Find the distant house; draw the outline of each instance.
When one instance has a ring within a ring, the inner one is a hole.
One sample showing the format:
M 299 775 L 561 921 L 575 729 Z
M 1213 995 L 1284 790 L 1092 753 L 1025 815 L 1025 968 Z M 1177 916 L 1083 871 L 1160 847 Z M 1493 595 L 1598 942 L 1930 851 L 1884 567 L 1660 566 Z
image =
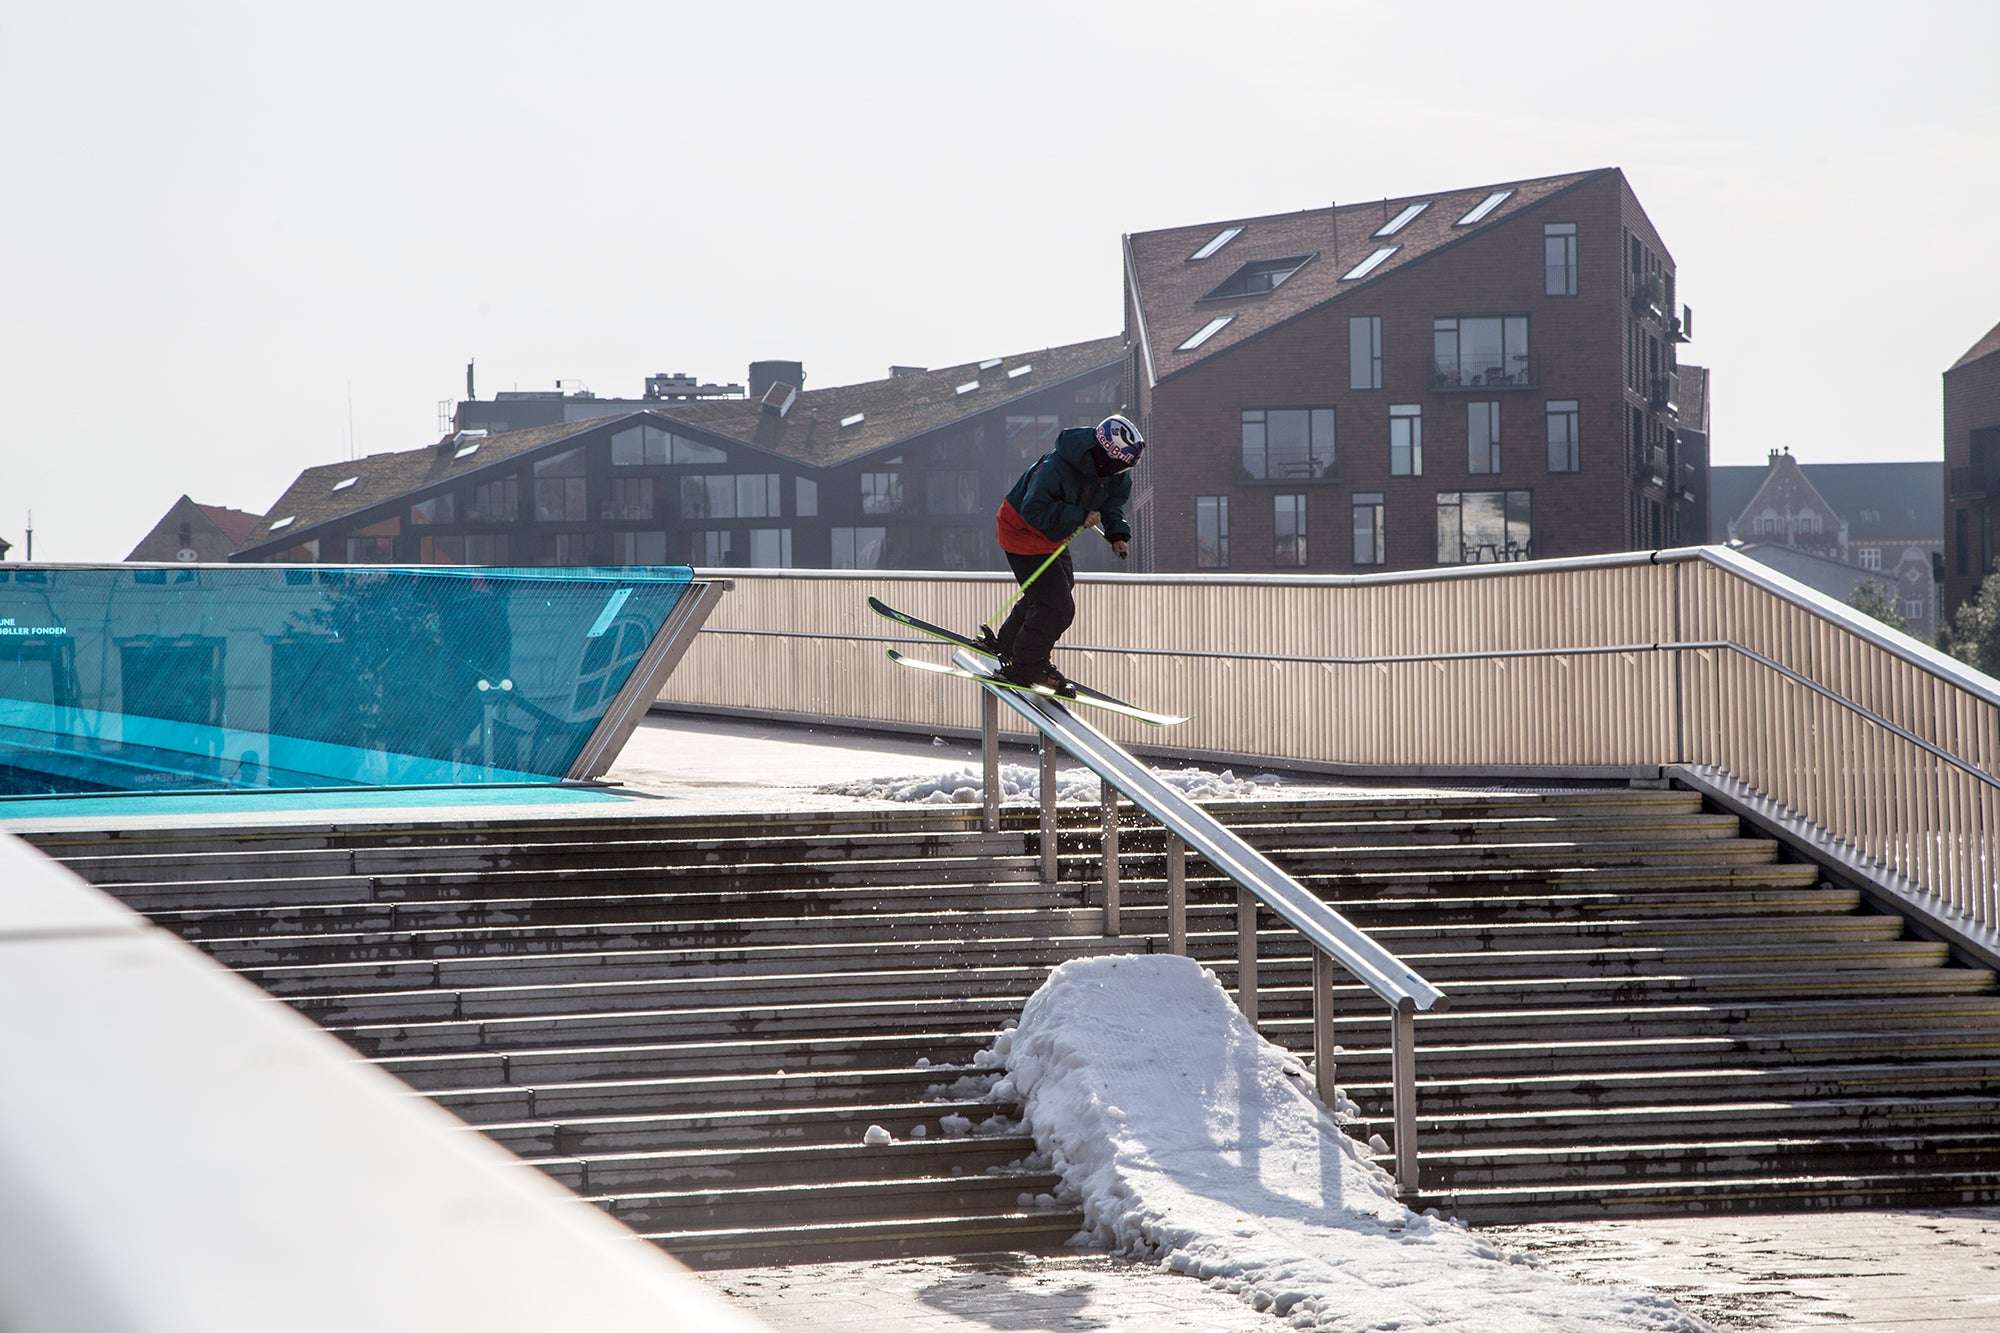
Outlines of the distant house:
M 1996 510 L 2000 510 L 2000 325 L 1996 325 L 1943 374 L 1944 447 L 1950 527 L 1944 582 L 1944 608 L 1947 617 L 1972 596 L 2000 554 L 1994 531 Z
M 1910 634 L 1927 642 L 1934 641 L 1940 621 L 1935 566 L 1945 550 L 1941 503 L 1944 465 L 1940 461 L 1802 465 L 1788 451 L 1772 450 L 1764 467 L 1737 466 L 1711 468 L 1710 541 L 1740 543 L 1743 551 L 1845 602 L 1860 581 L 1876 580 L 1891 592 Z M 1769 558 L 1776 551 L 1802 552 L 1817 557 L 1824 566 Z
M 736 386 L 697 385 L 686 376 L 653 376 L 647 398 L 611 400 L 561 394 L 519 394 L 461 404 L 455 430 L 430 447 L 308 468 L 260 521 L 236 559 L 254 561 L 582 566 L 687 563 L 698 567 L 1004 569 L 993 535 L 993 512 L 1024 466 L 1047 449 L 1061 428 L 1094 423 L 1122 406 L 1123 342 L 1112 337 L 937 370 L 899 369 L 885 380 L 808 390 L 799 363 L 756 362 L 748 394 Z M 1099 541 L 1080 552 L 1082 567 L 1111 568 L 1108 547 Z
M 261 520 L 259 515 L 223 506 L 201 505 L 183 494 L 125 559 L 130 562 L 223 562 L 242 545 Z
M 1620 170 L 1603 169 L 1276 215 L 1219 220 L 1126 236 L 1126 329 L 1134 360 L 1133 402 L 1160 461 L 1135 473 L 1138 567 L 1155 571 L 1330 572 L 1407 569 L 1644 549 L 1701 540 L 1706 446 L 1691 454 L 1678 437 L 1685 386 L 1676 352 L 1691 332 L 1672 257 Z

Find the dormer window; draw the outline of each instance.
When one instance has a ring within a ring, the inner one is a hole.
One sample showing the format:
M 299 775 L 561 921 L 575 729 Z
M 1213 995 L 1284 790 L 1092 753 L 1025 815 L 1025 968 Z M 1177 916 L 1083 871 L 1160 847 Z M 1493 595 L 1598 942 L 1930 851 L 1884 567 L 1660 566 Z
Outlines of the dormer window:
M 1300 256 L 1247 262 L 1200 300 L 1213 300 L 1264 294 L 1272 291 L 1315 257 L 1317 253 Z

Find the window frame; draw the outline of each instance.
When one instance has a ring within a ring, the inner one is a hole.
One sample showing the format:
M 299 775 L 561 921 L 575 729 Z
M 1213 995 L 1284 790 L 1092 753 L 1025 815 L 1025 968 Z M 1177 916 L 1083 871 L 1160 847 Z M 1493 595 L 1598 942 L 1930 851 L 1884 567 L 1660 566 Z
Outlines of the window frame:
M 1391 404 L 1389 425 L 1390 475 L 1400 477 L 1422 477 L 1423 473 L 1422 440 L 1422 404 Z M 1399 441 L 1399 433 L 1406 438 Z M 1399 425 L 1406 428 L 1402 431 L 1398 430 Z
M 1302 492 L 1281 492 L 1273 494 L 1273 566 L 1277 568 L 1309 568 L 1306 494 Z M 1280 516 L 1288 507 L 1290 511 L 1291 531 L 1289 536 L 1284 535 L 1280 525 Z M 1288 542 L 1290 558 L 1286 560 Z

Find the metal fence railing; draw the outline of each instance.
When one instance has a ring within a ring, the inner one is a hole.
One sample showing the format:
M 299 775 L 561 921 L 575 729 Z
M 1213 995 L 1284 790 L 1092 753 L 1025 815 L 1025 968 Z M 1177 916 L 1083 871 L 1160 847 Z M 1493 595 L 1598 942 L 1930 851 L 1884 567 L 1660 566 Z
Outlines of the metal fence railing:
M 1164 741 L 1179 750 L 1412 776 L 1520 771 L 1611 775 L 1675 764 L 1710 766 L 1763 793 L 1968 921 L 1992 931 L 2000 915 L 2000 684 L 1819 594 L 1721 547 L 1391 574 L 1315 577 L 1084 575 L 1079 618 L 1058 661 L 1066 672 L 1115 694 L 1193 719 L 1165 734 L 1113 718 L 1104 730 L 1139 749 Z M 978 728 L 976 693 L 884 662 L 883 646 L 922 642 L 866 610 L 868 594 L 934 622 L 972 629 L 1012 587 L 1003 575 L 730 570 L 735 584 L 662 694 L 663 703 L 916 728 Z

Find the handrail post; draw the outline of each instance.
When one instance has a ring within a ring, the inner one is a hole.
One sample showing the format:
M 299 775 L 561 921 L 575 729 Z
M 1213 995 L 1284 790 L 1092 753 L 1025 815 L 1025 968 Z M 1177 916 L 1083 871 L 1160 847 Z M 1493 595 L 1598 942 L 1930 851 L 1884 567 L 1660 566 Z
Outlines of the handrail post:
M 986 833 L 998 833 L 1001 823 L 1001 786 L 999 752 L 999 700 L 989 691 L 981 690 L 982 775 L 984 796 L 983 828 Z
M 1392 1008 L 1391 1060 L 1393 1092 L 1394 1148 L 1396 1159 L 1396 1178 L 1400 1192 L 1406 1195 L 1415 1194 L 1419 1186 L 1419 1167 L 1416 1124 L 1415 1009 L 1405 1002 Z
M 1120 907 L 1118 802 L 1117 790 L 1107 778 L 1101 784 L 1103 855 L 1103 874 L 1105 922 L 1104 933 L 1107 938 L 1114 938 L 1120 935 L 1119 911 Z
M 1312 1026 L 1316 1089 L 1323 1103 L 1331 1109 L 1337 1098 L 1335 1028 L 1333 1010 L 1334 958 L 1316 946 L 1313 950 L 1312 986 Z
M 1056 745 L 1052 738 L 1043 733 L 1040 741 L 1038 787 L 1040 819 L 1042 879 L 1045 884 L 1055 885 L 1059 877 L 1057 806 Z
M 1259 1017 L 1258 985 L 1257 898 L 1247 887 L 1239 886 L 1237 892 L 1238 980 L 1238 1007 L 1254 1029 Z
M 1176 956 L 1187 956 L 1189 952 L 1187 933 L 1187 902 L 1185 868 L 1185 842 L 1177 835 L 1167 831 L 1165 838 L 1167 901 L 1167 919 L 1169 951 Z

